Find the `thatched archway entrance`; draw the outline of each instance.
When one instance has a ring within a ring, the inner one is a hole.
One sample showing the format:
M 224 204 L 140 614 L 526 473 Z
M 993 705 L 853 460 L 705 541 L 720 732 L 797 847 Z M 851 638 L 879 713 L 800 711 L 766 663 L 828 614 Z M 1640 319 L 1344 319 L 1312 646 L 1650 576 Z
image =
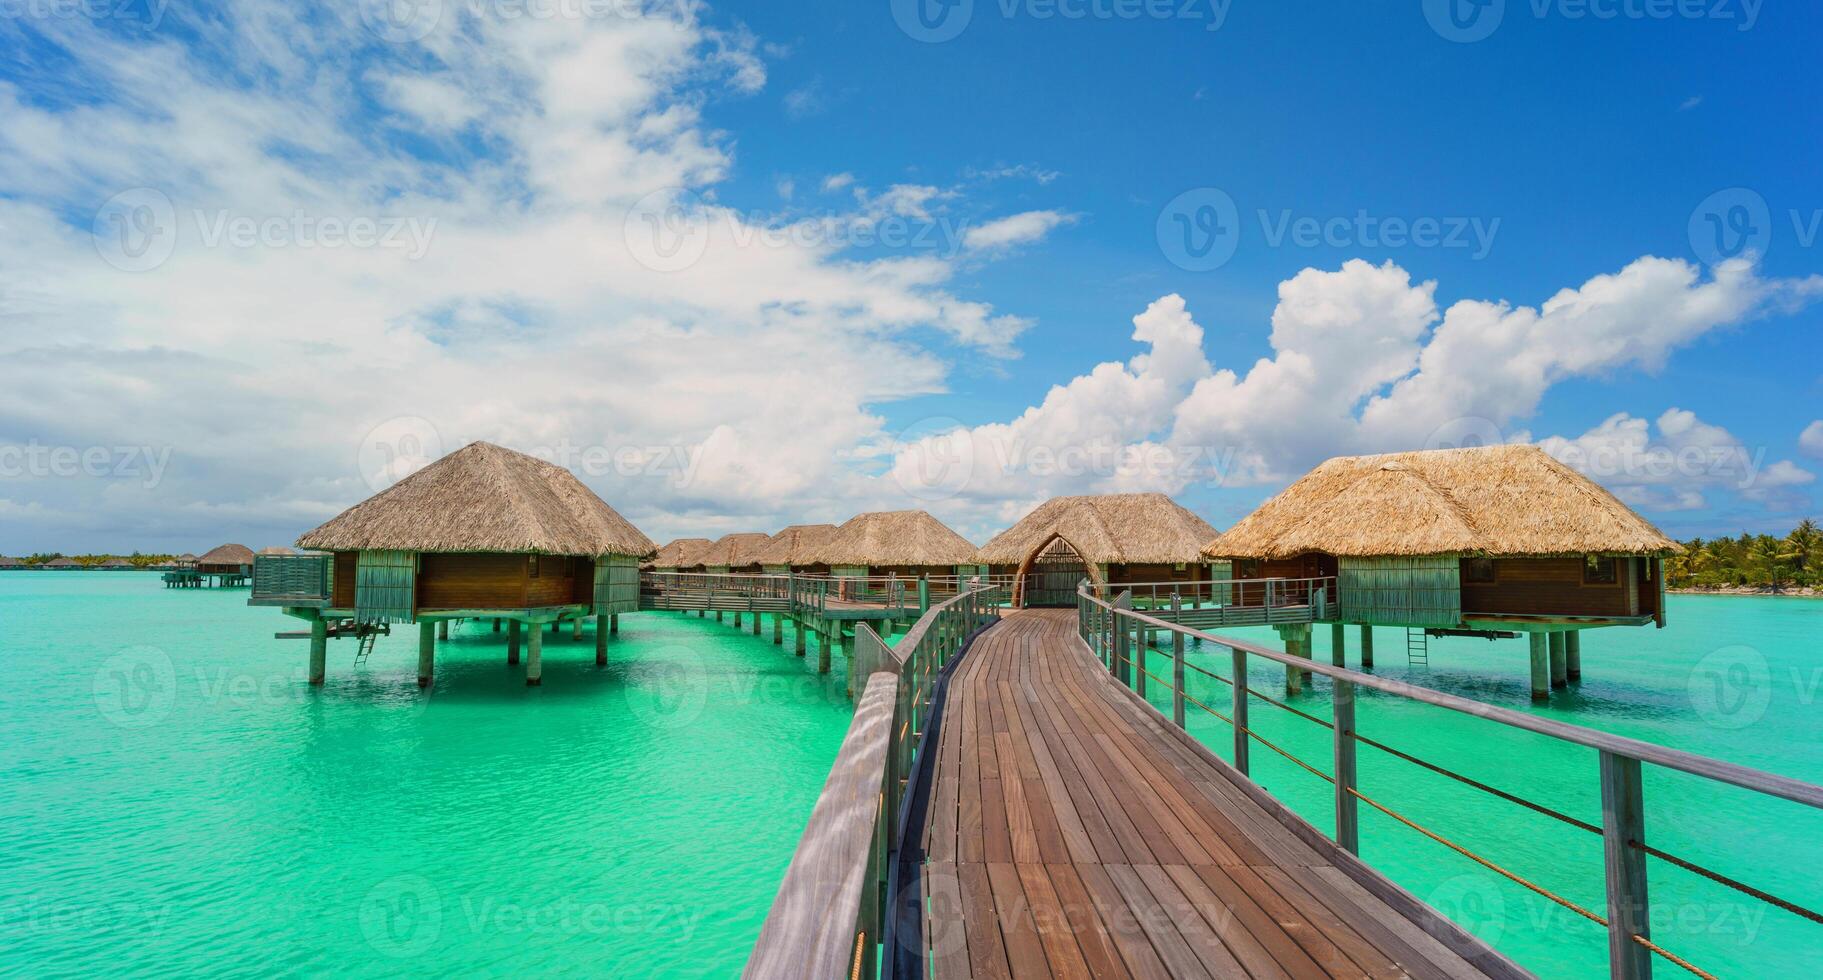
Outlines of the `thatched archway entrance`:
M 1075 607 L 1076 591 L 1081 580 L 1095 578 L 1089 565 L 1069 542 L 1060 536 L 1054 536 L 1034 553 L 1021 568 L 1017 584 L 1022 606 L 1029 608 L 1052 607 Z

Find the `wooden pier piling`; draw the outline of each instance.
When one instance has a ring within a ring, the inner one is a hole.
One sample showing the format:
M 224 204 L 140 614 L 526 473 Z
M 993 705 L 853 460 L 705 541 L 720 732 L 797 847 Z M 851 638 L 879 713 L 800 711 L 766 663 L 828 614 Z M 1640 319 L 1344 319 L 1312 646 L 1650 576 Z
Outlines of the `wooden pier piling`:
M 432 682 L 434 671 L 436 632 L 436 624 L 429 622 L 419 622 L 418 687 L 423 688 L 428 687 Z
M 795 656 L 804 657 L 807 653 L 807 643 L 806 628 L 803 620 L 794 618 L 795 646 Z
M 1552 688 L 1562 688 L 1567 686 L 1567 671 L 1565 633 L 1560 631 L 1548 633 L 1550 678 Z
M 526 662 L 526 686 L 540 686 L 542 673 L 542 631 L 535 627 L 530 630 Z
M 311 620 L 311 628 L 308 678 L 311 685 L 320 686 L 325 682 L 326 670 L 327 630 L 328 622 L 319 616 Z
M 507 662 L 509 666 L 517 666 L 520 662 L 520 652 L 522 637 L 522 623 L 518 620 L 511 620 L 508 624 L 508 647 Z M 535 625 L 532 632 L 536 633 Z
M 1531 696 L 1534 701 L 1548 701 L 1550 686 L 1550 659 L 1548 634 L 1537 632 L 1529 633 L 1530 651 L 1530 664 Z
M 607 666 L 607 655 L 608 639 L 611 628 L 608 617 L 599 615 L 595 617 L 595 649 L 596 655 L 595 662 L 597 666 Z
M 1371 625 L 1363 624 L 1360 628 L 1361 669 L 1370 670 L 1374 667 L 1373 646 L 1373 629 Z
M 1331 658 L 1333 666 L 1346 667 L 1345 643 L 1346 625 L 1339 622 L 1332 625 L 1331 630 L 1332 643 Z
M 1566 679 L 1570 682 L 1579 682 L 1582 676 L 1580 645 L 1580 630 L 1570 630 L 1565 633 L 1565 647 Z

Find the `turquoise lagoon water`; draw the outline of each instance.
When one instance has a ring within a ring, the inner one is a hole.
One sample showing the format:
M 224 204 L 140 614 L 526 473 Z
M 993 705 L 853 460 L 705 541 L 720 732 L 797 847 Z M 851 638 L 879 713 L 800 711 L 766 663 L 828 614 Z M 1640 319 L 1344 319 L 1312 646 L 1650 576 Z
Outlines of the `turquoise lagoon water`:
M 437 681 L 428 695 L 415 687 L 416 630 L 383 639 L 365 668 L 353 669 L 353 641 L 332 642 L 327 686 L 313 692 L 303 681 L 308 644 L 272 637 L 301 624 L 271 610 L 246 607 L 247 591 L 165 591 L 154 574 L 21 572 L 0 577 L 0 976 L 529 975 L 567 970 L 615 976 L 734 976 L 744 962 L 851 718 L 840 671 L 826 679 L 785 650 L 709 620 L 672 614 L 625 615 L 606 668 L 594 667 L 593 638 L 546 637 L 543 687 L 528 689 L 485 624 L 470 624 L 440 646 Z
M 1517 640 L 1431 639 L 1429 668 L 1408 665 L 1404 629 L 1375 632 L 1376 674 L 1547 717 L 1646 740 L 1816 783 L 1823 783 L 1823 601 L 1792 598 L 1670 596 L 1667 629 L 1594 629 L 1583 634 L 1583 680 L 1539 707 L 1529 700 L 1529 644 Z M 1466 859 L 1363 804 L 1359 808 L 1361 856 L 1410 890 L 1542 977 L 1607 977 L 1606 930 Z M 1823 811 L 1648 766 L 1645 771 L 1646 839 L 1657 847 L 1813 909 L 1823 907 Z M 1600 837 L 1495 798 L 1364 745 L 1357 750 L 1360 791 L 1462 846 L 1598 914 L 1605 914 Z M 1357 707 L 1357 730 L 1392 747 L 1599 826 L 1598 760 L 1595 751 L 1389 696 L 1362 691 Z M 1654 941 L 1716 976 L 1785 978 L 1818 975 L 1823 963 L 1823 928 L 1652 858 L 1649 876 Z M 1256 743 L 1249 753 L 1253 777 L 1327 834 L 1334 829 L 1331 786 Z M 1323 772 L 1333 772 L 1330 731 L 1256 699 L 1250 709 L 1252 728 Z M 1190 705 L 1186 725 L 1225 758 L 1231 758 L 1232 728 Z M 1190 671 L 1191 696 L 1227 714 L 1230 688 Z M 1283 700 L 1284 668 L 1256 663 L 1250 670 L 1251 687 Z M 1328 682 L 1320 678 L 1291 704 L 1325 720 L 1330 716 Z M 1228 651 L 1210 647 L 1188 651 L 1190 663 L 1229 676 Z M 1228 633 L 1277 647 L 1273 631 L 1254 627 Z M 1315 659 L 1330 662 L 1330 628 L 1317 627 Z M 1149 672 L 1169 679 L 1169 655 L 1152 653 Z M 1358 628 L 1348 629 L 1347 663 L 1358 667 Z M 1149 699 L 1169 713 L 1169 694 L 1153 687 Z M 1687 975 L 1679 967 L 1659 959 L 1658 976 Z
M 151 574 L 26 572 L 0 574 L 0 975 L 538 974 L 567 970 L 619 976 L 733 976 L 743 963 L 851 716 L 841 671 L 821 679 L 806 662 L 730 626 L 675 614 L 626 615 L 606 668 L 594 668 L 592 639 L 547 638 L 544 687 L 528 690 L 485 625 L 471 625 L 439 647 L 438 682 L 428 695 L 415 687 L 416 636 L 409 631 L 382 641 L 367 667 L 352 668 L 353 643 L 332 643 L 328 685 L 314 692 L 302 682 L 306 644 L 271 637 L 296 622 L 245 604 L 246 591 L 165 591 Z M 1585 681 L 1540 709 L 1529 704 L 1523 641 L 1432 640 L 1429 669 L 1406 667 L 1403 631 L 1378 632 L 1380 674 L 1823 782 L 1823 662 L 1817 654 L 1823 603 L 1781 599 L 1672 597 L 1669 629 L 1591 631 L 1584 639 Z M 1597 928 L 1363 807 L 1363 856 L 1544 977 L 1604 976 L 1604 937 Z M 1823 903 L 1819 815 L 1798 806 L 1648 770 L 1648 838 L 1660 846 L 1805 904 Z M 1361 747 L 1362 791 L 1585 907 L 1601 909 L 1600 839 Z M 1595 753 L 1444 712 L 1367 694 L 1357 714 L 1365 735 L 1598 823 Z M 1654 861 L 1651 878 L 1658 941 L 1719 976 L 1810 976 L 1823 953 L 1823 929 Z M 1256 746 L 1255 776 L 1327 831 L 1329 786 Z M 1268 737 L 1327 771 L 1328 732 L 1259 702 L 1253 720 Z M 1191 729 L 1227 755 L 1227 726 L 1192 709 Z M 1227 689 L 1192 673 L 1193 695 L 1223 707 Z M 1226 673 L 1226 654 L 1192 650 L 1192 663 Z M 1260 666 L 1253 686 L 1276 693 L 1283 675 Z M 1322 681 L 1298 706 L 1327 715 Z M 1318 630 L 1317 657 L 1327 659 L 1328 630 Z

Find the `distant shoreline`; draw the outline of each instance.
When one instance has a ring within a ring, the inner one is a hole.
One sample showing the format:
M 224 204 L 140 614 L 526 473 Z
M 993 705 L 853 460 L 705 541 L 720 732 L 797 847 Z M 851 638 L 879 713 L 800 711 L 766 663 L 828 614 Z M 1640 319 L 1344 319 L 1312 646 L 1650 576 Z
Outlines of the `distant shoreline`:
M 1776 597 L 1811 599 L 1823 598 L 1823 592 L 1814 587 L 1805 587 L 1776 591 L 1763 587 L 1734 586 L 1726 587 L 1667 589 L 1667 593 L 1683 595 Z

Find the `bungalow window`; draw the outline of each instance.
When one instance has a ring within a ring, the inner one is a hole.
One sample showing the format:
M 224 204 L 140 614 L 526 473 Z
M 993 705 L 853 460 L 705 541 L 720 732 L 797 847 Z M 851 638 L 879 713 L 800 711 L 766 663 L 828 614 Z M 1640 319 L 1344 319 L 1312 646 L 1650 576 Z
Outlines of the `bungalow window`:
M 539 559 L 537 555 L 528 556 L 528 578 L 539 578 Z
M 1233 574 L 1240 579 L 1253 579 L 1259 577 L 1259 564 L 1257 560 L 1243 559 L 1233 563 Z
M 1616 560 L 1608 557 L 1586 556 L 1583 568 L 1583 584 L 1588 585 L 1609 585 L 1618 583 L 1618 569 Z
M 1494 559 L 1485 557 L 1466 558 L 1463 563 L 1462 575 L 1464 583 L 1477 584 L 1492 584 L 1496 582 L 1496 572 Z

